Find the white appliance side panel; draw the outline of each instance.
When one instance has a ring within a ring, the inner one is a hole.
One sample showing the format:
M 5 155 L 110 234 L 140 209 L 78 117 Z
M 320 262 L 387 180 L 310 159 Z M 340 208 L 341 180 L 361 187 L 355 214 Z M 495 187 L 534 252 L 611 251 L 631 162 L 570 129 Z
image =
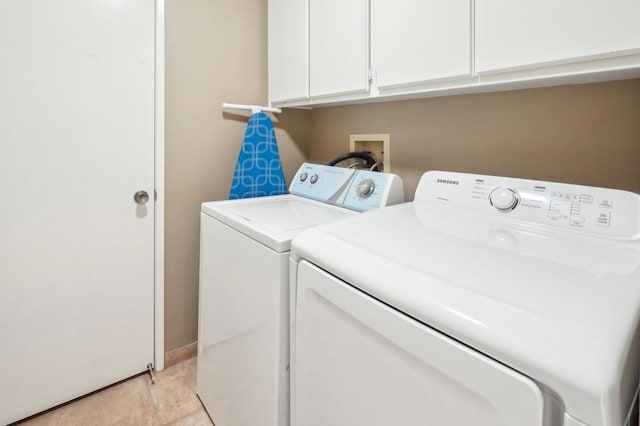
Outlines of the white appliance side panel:
M 397 425 L 497 426 L 502 425 L 539 426 L 543 424 L 543 398 L 540 390 L 530 379 L 403 315 L 302 260 L 298 268 L 293 373 L 293 424 L 306 426 Z
M 0 198 L 0 396 L 0 425 L 15 421 L 144 371 L 154 359 L 154 108 L 155 1 L 151 0 L 108 1 L 88 0 L 43 1 L 27 0 L 0 1 Z M 140 189 L 152 195 L 145 205 L 135 204 L 133 194 Z
M 288 424 L 288 261 L 289 253 L 278 253 L 203 213 L 201 217 L 201 240 L 197 392 L 217 426 L 246 425 L 284 426 Z

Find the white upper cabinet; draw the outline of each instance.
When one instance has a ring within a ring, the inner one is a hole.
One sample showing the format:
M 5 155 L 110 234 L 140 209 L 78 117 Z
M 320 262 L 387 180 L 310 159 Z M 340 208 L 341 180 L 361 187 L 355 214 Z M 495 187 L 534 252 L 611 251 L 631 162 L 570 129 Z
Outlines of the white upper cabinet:
M 621 55 L 634 49 L 640 48 L 640 0 L 634 0 L 493 0 L 475 0 L 476 44 L 476 69 L 479 74 L 504 70 L 515 70 L 535 66 L 546 66 Z
M 308 0 L 268 0 L 268 41 L 269 97 L 271 102 L 279 102 L 309 99 L 309 61 Z
M 371 61 L 377 87 L 380 89 L 452 79 L 471 75 L 472 38 L 471 29 L 471 0 L 371 0 Z
M 468 93 L 558 84 L 579 83 L 640 77 L 640 0 L 269 0 L 269 85 L 271 102 L 281 106 L 301 106 L 408 96 L 439 96 L 449 93 Z
M 309 0 L 310 50 L 310 97 L 318 97 L 354 93 L 367 92 L 369 88 L 368 69 L 369 27 L 368 0 Z

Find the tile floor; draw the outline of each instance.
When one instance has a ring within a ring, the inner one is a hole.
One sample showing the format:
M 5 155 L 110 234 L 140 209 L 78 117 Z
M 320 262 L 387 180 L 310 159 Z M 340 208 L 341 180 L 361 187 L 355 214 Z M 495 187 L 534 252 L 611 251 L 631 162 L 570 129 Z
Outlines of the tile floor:
M 133 425 L 147 425 L 151 426 L 162 425 L 207 426 L 213 425 L 196 394 L 195 388 L 196 380 L 196 358 L 192 358 L 168 368 L 156 374 L 156 383 L 152 385 L 148 375 L 140 375 L 121 383 L 50 411 L 18 424 L 28 426 L 38 426 Z

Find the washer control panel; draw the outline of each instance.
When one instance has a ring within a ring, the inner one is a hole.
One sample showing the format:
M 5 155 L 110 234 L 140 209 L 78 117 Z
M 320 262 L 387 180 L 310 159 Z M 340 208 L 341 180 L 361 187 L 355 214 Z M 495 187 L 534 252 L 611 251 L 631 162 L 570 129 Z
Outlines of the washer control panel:
M 418 186 L 415 199 L 422 202 L 436 203 L 485 212 L 519 220 L 538 223 L 617 238 L 640 238 L 640 195 L 628 191 L 522 179 L 449 172 L 431 171 L 424 174 Z
M 375 192 L 376 184 L 374 179 L 367 178 L 360 182 L 359 182 L 356 190 L 359 198 L 364 199 L 369 198 Z
M 404 202 L 404 194 L 402 181 L 397 175 L 391 174 L 344 168 L 308 163 L 304 163 L 297 172 L 289 188 L 290 193 L 358 211 L 364 211 Z

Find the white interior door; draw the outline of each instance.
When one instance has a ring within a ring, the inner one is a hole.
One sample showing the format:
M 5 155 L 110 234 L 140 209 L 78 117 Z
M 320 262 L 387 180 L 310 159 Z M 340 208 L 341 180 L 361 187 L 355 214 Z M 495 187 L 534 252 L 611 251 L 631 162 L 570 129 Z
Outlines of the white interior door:
M 154 355 L 154 202 L 154 0 L 64 0 L 2 0 L 0 4 L 0 360 L 0 424 L 12 422 L 143 371 Z M 152 198 L 145 204 L 134 203 L 134 192 L 144 190 Z

